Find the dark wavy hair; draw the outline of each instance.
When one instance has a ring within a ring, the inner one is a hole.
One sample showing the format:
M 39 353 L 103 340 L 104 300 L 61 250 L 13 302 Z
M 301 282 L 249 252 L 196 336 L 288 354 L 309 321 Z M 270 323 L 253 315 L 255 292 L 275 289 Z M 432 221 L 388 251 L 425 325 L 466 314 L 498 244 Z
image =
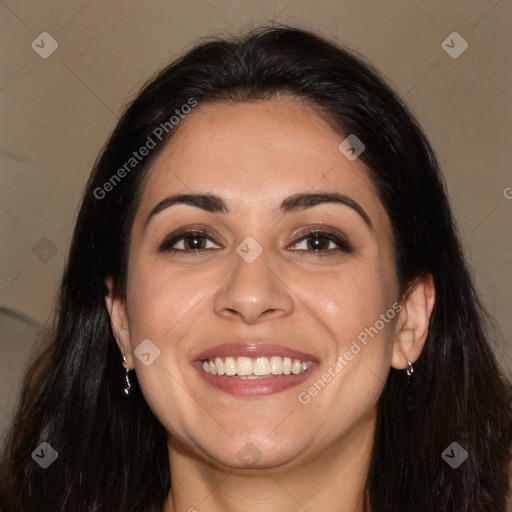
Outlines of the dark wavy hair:
M 490 321 L 477 297 L 457 233 L 440 170 L 431 147 L 408 109 L 372 67 L 353 53 L 307 31 L 280 26 L 259 28 L 239 37 L 203 41 L 156 75 L 128 106 L 96 162 L 83 197 L 62 282 L 52 343 L 27 373 L 23 394 L 2 455 L 0 494 L 1 511 L 100 512 L 161 512 L 171 484 L 165 429 L 150 410 L 134 377 L 132 397 L 125 399 L 122 393 L 124 372 L 105 304 L 106 277 L 112 275 L 117 293 L 125 295 L 130 231 L 148 171 L 175 130 L 165 131 L 158 145 L 100 199 L 98 192 L 158 128 L 193 98 L 199 104 L 210 102 L 245 102 L 286 95 L 310 104 L 343 136 L 354 134 L 367 146 L 361 157 L 391 220 L 396 271 L 403 292 L 421 275 L 433 275 L 437 299 L 430 319 L 428 338 L 415 368 L 410 411 L 408 415 L 405 372 L 391 369 L 379 402 L 373 451 L 365 489 L 365 510 L 376 512 L 504 512 L 507 501 L 511 438 L 511 387 L 497 363 L 490 345 Z M 30 457 L 35 448 L 46 440 L 58 453 L 58 459 L 44 471 Z M 455 470 L 440 455 L 455 440 L 468 452 L 468 459 Z

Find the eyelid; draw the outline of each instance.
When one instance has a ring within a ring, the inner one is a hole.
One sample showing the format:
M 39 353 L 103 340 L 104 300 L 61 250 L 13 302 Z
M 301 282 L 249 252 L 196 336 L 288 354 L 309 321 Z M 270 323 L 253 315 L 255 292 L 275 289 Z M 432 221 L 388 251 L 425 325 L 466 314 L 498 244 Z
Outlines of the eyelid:
M 353 252 L 353 248 L 348 239 L 345 235 L 337 230 L 313 228 L 300 235 L 298 239 L 293 242 L 293 245 L 296 245 L 308 238 L 318 235 L 322 238 L 328 239 L 337 245 L 339 249 L 323 251 L 316 251 L 312 250 L 300 252 L 310 252 L 322 255 L 332 254 L 334 251 Z
M 337 230 L 333 230 L 322 228 L 312 228 L 296 236 L 300 237 L 294 240 L 291 245 L 295 246 L 306 239 L 316 235 L 331 241 L 337 245 L 337 249 L 331 249 L 326 251 L 302 250 L 292 249 L 292 251 L 301 252 L 312 253 L 316 255 L 329 255 L 335 252 L 340 252 L 353 253 L 353 248 L 346 236 Z M 217 245 L 213 235 L 208 233 L 205 226 L 201 228 L 188 226 L 174 231 L 159 245 L 158 252 L 168 252 L 195 253 L 207 251 L 211 251 L 213 249 L 196 249 L 192 250 L 180 249 L 173 249 L 172 246 L 189 237 L 195 236 L 204 238 Z
M 206 226 L 196 227 L 198 226 L 185 226 L 187 227 L 180 228 L 170 233 L 158 247 L 158 252 L 166 252 L 170 251 L 183 252 L 195 252 L 197 251 L 190 250 L 172 249 L 172 246 L 184 239 L 195 235 L 196 236 L 204 237 L 217 245 L 219 244 L 214 240 L 215 235 L 211 234 Z M 210 249 L 204 249 L 201 251 L 208 250 Z

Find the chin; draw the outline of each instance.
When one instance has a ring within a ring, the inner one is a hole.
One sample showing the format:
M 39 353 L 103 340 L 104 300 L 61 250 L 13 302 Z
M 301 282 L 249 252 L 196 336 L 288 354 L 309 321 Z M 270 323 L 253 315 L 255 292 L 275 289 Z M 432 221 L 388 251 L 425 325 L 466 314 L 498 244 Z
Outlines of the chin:
M 297 443 L 294 436 L 287 436 L 283 439 L 269 441 L 253 435 L 232 438 L 220 448 L 220 444 L 216 443 L 212 443 L 211 449 L 205 448 L 205 453 L 218 464 L 231 468 L 242 469 L 270 469 L 278 467 L 288 463 L 300 456 L 303 450 Z

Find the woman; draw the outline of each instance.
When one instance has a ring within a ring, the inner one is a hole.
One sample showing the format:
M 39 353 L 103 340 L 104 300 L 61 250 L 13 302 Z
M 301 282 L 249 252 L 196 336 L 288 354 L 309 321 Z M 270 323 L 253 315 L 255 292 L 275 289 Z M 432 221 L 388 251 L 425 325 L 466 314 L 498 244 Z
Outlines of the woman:
M 127 109 L 98 160 L 85 192 L 64 276 L 54 342 L 31 370 L 2 461 L 2 511 L 36 511 L 260 511 L 505 511 L 507 499 L 511 433 L 510 390 L 489 345 L 485 319 L 462 254 L 438 165 L 427 141 L 409 112 L 372 69 L 348 52 L 308 32 L 283 27 L 258 30 L 236 41 L 215 40 L 199 45 L 154 78 Z

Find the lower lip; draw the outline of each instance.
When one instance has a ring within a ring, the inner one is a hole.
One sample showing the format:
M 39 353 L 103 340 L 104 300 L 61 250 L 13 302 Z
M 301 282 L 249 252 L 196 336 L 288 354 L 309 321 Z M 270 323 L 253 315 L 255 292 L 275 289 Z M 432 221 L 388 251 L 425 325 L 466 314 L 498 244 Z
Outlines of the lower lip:
M 296 375 L 278 375 L 253 379 L 242 379 L 234 377 L 216 375 L 205 372 L 202 368 L 202 363 L 195 363 L 194 365 L 202 377 L 207 382 L 214 387 L 229 394 L 240 397 L 257 397 L 266 396 L 282 392 L 286 390 L 299 385 L 309 378 L 312 371 L 315 367 L 315 364 L 306 371 Z

